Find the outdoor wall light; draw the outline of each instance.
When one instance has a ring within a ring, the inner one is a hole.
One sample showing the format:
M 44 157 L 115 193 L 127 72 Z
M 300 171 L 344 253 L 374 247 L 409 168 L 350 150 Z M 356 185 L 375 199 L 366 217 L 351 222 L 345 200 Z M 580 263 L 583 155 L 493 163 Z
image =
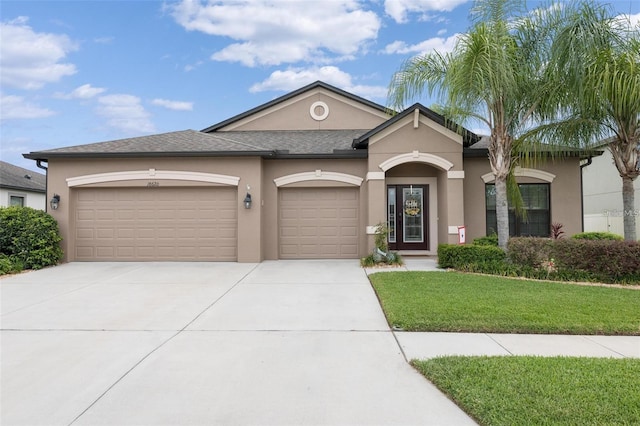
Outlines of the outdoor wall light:
M 51 200 L 50 201 L 50 205 L 53 210 L 57 210 L 59 206 L 60 201 L 60 197 L 58 194 L 54 194 Z
M 251 208 L 252 200 L 250 193 L 247 192 L 246 196 L 243 201 L 245 209 L 249 209 Z

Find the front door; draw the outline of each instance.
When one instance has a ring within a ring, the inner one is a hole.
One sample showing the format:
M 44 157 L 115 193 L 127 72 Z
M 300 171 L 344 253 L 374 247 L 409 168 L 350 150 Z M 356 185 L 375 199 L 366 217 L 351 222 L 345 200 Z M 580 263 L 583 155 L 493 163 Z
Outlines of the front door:
M 393 250 L 429 250 L 427 231 L 428 229 L 428 186 L 422 185 L 389 185 L 387 188 L 387 208 L 389 231 L 389 248 Z

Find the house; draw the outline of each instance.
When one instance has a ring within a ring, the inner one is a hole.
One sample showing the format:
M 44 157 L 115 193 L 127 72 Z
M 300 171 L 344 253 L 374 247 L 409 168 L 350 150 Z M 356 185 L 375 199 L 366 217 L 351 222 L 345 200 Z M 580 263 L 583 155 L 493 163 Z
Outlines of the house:
M 592 159 L 592 163 L 583 169 L 583 177 L 584 231 L 596 231 L 609 232 L 624 236 L 623 217 L 624 213 L 622 194 L 622 180 L 615 165 L 610 151 L 605 149 L 603 155 Z M 640 184 L 637 178 L 634 182 L 635 194 L 635 209 L 625 214 L 636 214 L 636 235 L 640 235 Z
M 0 206 L 4 207 L 17 205 L 41 210 L 45 210 L 46 204 L 46 179 L 45 175 L 2 161 L 0 161 Z
M 156 260 L 257 262 L 267 259 L 335 258 L 360 258 L 372 251 L 376 224 L 388 221 L 390 248 L 409 254 L 435 255 L 439 243 L 458 243 L 458 228 L 465 225 L 468 242 L 495 229 L 495 200 L 486 147 L 477 144 L 478 136 L 464 129 L 457 132 L 441 116 L 418 103 L 393 116 L 380 105 L 319 81 L 199 131 L 190 130 L 27 153 L 24 157 L 48 163 L 48 198 L 59 195 L 59 209 L 50 212 L 60 224 L 67 261 L 152 261 Z M 516 170 L 529 212 L 529 223 L 514 223 L 513 234 L 548 235 L 551 221 L 563 223 L 568 234 L 581 232 L 580 157 L 578 153 L 563 160 Z

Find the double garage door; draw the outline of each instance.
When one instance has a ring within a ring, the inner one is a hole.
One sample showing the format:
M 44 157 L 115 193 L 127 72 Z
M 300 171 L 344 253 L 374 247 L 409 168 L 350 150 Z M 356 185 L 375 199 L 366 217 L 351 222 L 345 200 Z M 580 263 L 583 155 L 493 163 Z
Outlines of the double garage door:
M 75 261 L 237 261 L 237 187 L 178 187 L 173 188 L 84 188 L 75 191 Z M 278 202 L 279 220 L 278 257 L 283 259 L 358 258 L 358 190 L 350 188 L 280 188 Z
M 178 187 L 174 188 L 88 188 L 75 191 L 75 261 L 235 261 L 237 257 L 237 189 L 233 187 Z

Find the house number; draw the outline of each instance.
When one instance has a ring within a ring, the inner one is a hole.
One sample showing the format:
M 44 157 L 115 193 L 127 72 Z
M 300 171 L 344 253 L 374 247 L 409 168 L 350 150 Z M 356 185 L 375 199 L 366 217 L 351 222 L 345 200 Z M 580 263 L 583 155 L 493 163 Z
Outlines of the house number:
M 147 187 L 159 187 L 160 185 L 161 184 L 157 181 L 150 181 L 147 183 Z

